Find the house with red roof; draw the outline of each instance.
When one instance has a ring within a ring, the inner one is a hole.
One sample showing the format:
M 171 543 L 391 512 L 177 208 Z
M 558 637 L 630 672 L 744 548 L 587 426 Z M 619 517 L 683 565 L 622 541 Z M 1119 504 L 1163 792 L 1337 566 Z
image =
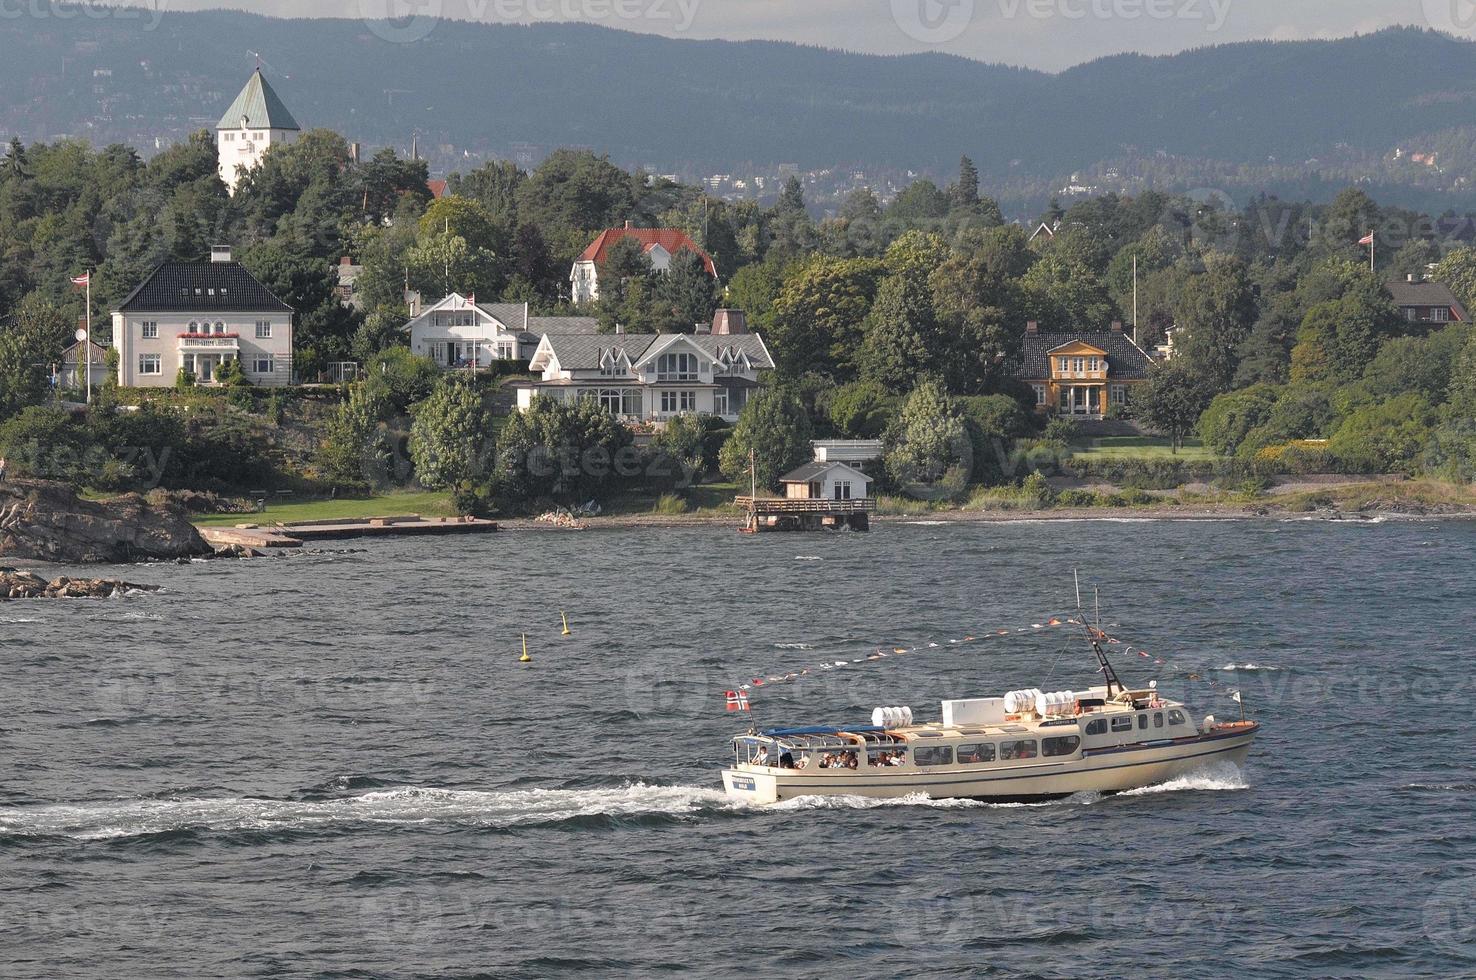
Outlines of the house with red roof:
M 570 278 L 572 298 L 575 303 L 591 302 L 599 298 L 599 275 L 607 259 L 609 250 L 622 240 L 632 238 L 640 243 L 654 270 L 665 273 L 670 267 L 672 258 L 685 248 L 701 258 L 708 273 L 716 280 L 717 270 L 713 260 L 684 230 L 669 228 L 635 228 L 627 221 L 625 227 L 605 230 L 575 260 Z

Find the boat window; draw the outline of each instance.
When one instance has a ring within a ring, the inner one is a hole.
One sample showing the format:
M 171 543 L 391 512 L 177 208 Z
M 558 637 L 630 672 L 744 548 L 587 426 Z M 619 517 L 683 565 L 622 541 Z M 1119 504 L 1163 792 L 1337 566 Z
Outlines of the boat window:
M 1186 722 L 1184 714 L 1178 710 L 1170 710 L 1168 717 L 1169 724 L 1173 726 L 1182 725 Z
M 868 765 L 874 767 L 891 767 L 905 765 L 906 759 L 906 748 L 901 746 L 894 746 L 890 747 L 873 747 L 868 750 Z
M 1164 725 L 1164 716 L 1162 712 L 1155 712 L 1153 718 L 1153 726 L 1156 728 L 1162 728 Z
M 1118 717 L 1111 719 L 1111 725 L 1112 731 L 1117 732 L 1131 731 L 1133 726 L 1133 719 L 1129 716 L 1127 717 Z
M 1101 735 L 1107 732 L 1108 723 L 1106 719 L 1095 719 L 1087 724 L 1085 731 L 1089 735 Z
M 1000 743 L 999 750 L 1001 760 L 1022 759 L 1028 759 L 1037 757 L 1037 742 L 1033 740 L 1020 740 L 1016 741 L 1008 741 Z
M 985 743 L 962 744 L 957 747 L 957 754 L 958 764 L 967 765 L 994 762 L 996 755 L 993 743 L 983 742 Z
M 1138 729 L 1147 729 L 1148 725 L 1148 717 L 1146 713 L 1138 715 Z
M 914 763 L 920 767 L 939 766 L 951 764 L 953 759 L 953 751 L 951 746 L 930 746 L 926 747 L 918 747 L 914 753 Z
M 1042 755 L 1048 757 L 1070 755 L 1076 751 L 1080 744 L 1080 738 L 1075 736 L 1046 738 L 1042 740 Z

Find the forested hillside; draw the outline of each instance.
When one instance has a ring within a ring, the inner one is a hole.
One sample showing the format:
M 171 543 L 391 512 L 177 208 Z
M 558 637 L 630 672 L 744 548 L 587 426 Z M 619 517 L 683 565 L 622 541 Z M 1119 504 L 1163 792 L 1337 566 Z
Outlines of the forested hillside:
M 1441 194 L 1464 204 L 1476 155 L 1476 46 L 1430 32 L 1401 29 L 1337 41 L 1247 43 L 1199 49 L 1171 57 L 1118 56 L 1053 75 L 939 55 L 879 57 L 775 43 L 673 40 L 581 25 L 518 26 L 445 23 L 415 44 L 391 44 L 360 20 L 274 20 L 235 12 L 164 13 L 132 19 L 7 19 L 0 22 L 0 81 L 8 94 L 0 108 L 0 129 L 31 141 L 65 134 L 153 149 L 157 137 L 172 142 L 216 121 L 261 52 L 280 90 L 305 126 L 330 128 L 367 144 L 408 146 L 414 135 L 444 170 L 463 155 L 542 154 L 558 146 L 588 146 L 626 165 L 708 173 L 792 163 L 802 167 L 911 168 L 942 175 L 967 152 L 1003 199 L 1038 202 L 1077 171 L 1092 185 L 1119 179 L 1167 189 L 1247 187 L 1330 198 L 1338 185 L 1361 178 L 1386 199 L 1435 207 Z

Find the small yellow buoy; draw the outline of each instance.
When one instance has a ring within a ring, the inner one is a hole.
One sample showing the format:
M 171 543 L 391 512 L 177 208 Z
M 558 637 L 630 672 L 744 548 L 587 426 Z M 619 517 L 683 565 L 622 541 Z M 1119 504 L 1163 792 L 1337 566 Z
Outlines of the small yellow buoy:
M 532 663 L 532 658 L 528 652 L 525 632 L 522 636 L 522 654 L 519 662 L 524 663 Z
M 561 615 L 563 626 L 562 635 L 567 637 L 573 635 L 569 625 L 566 613 L 561 610 Z

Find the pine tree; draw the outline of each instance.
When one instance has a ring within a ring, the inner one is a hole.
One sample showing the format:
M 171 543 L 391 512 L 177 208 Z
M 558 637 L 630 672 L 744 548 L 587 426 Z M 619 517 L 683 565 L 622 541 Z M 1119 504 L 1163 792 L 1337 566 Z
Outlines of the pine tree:
M 953 207 L 964 210 L 972 210 L 979 202 L 979 174 L 976 166 L 968 156 L 963 156 L 961 159 L 958 183 L 952 189 Z

